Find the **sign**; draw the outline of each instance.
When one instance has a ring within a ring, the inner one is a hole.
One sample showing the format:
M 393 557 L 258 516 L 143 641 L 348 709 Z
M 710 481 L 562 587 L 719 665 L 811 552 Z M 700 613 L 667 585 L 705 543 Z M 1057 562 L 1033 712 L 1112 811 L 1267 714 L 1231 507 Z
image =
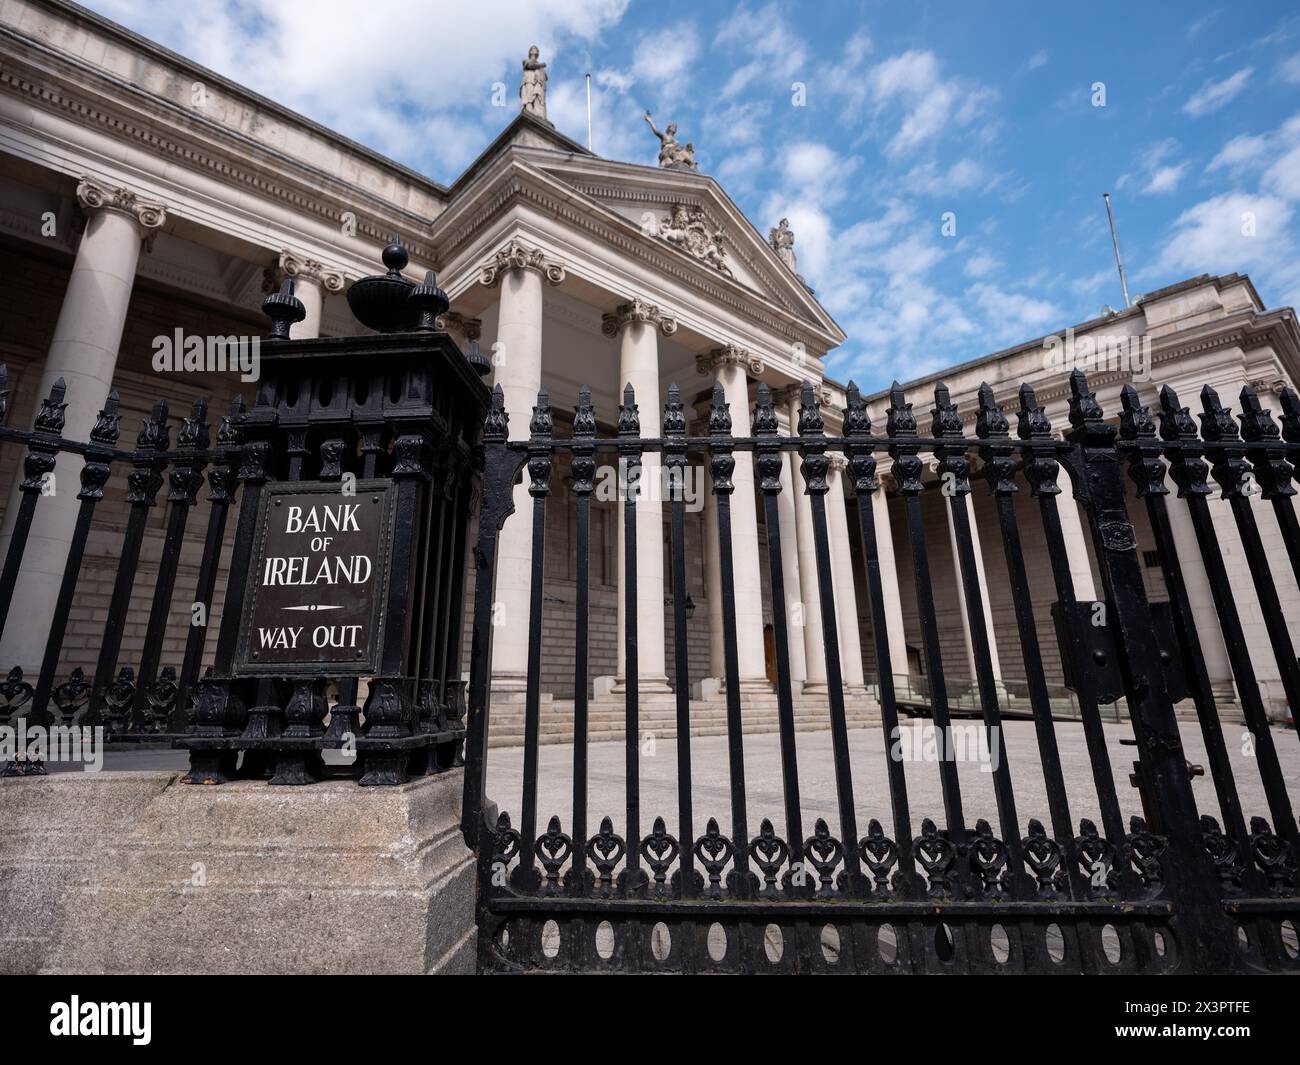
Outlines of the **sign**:
M 234 673 L 247 676 L 277 676 L 309 673 L 334 676 L 372 674 L 378 670 L 393 532 L 392 485 L 386 481 L 359 481 L 348 495 L 337 482 L 274 482 L 267 485 L 261 498 Z

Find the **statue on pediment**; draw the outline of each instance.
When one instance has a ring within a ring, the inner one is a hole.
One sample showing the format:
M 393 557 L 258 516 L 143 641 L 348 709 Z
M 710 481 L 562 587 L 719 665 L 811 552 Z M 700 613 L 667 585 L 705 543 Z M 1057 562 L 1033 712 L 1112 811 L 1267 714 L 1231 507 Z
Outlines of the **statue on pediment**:
M 545 63 L 539 61 L 539 48 L 535 45 L 529 49 L 528 56 L 522 63 L 523 71 L 520 90 L 521 112 L 532 115 L 547 122 L 545 94 L 548 77 Z
M 797 259 L 794 249 L 795 234 L 791 229 L 787 218 L 782 218 L 778 226 L 769 230 L 769 243 L 783 263 L 789 268 L 791 272 L 798 276 Z
M 719 225 L 711 224 L 701 207 L 676 204 L 670 213 L 659 222 L 658 235 L 667 242 L 711 266 L 725 276 L 733 276 L 727 264 L 723 230 Z
M 671 121 L 663 132 L 655 126 L 649 110 L 645 114 L 645 119 L 651 130 L 660 142 L 658 161 L 660 167 L 680 170 L 697 171 L 698 167 L 695 161 L 693 141 L 683 146 L 676 140 L 677 124 Z

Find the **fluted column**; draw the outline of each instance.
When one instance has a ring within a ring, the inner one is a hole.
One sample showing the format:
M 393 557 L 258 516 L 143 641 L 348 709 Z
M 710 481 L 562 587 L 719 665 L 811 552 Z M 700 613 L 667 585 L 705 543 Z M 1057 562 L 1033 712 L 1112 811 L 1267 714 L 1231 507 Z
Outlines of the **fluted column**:
M 732 546 L 735 581 L 735 621 L 741 686 L 752 689 L 771 690 L 766 675 L 763 634 L 763 612 L 753 466 L 753 455 L 749 452 L 735 452 L 734 491 L 731 501 Z M 697 357 L 697 370 L 701 375 L 714 377 L 721 386 L 731 414 L 733 437 L 750 436 L 750 411 L 747 374 L 759 375 L 762 371 L 761 361 L 734 345 L 728 345 Z M 722 640 L 721 629 L 710 634 L 713 640 Z
M 797 453 L 789 453 L 791 457 L 791 497 L 794 509 L 801 602 L 802 628 L 806 677 L 804 690 L 808 693 L 825 693 L 827 682 L 824 639 L 820 606 L 812 512 Z M 794 385 L 779 392 L 776 400 L 785 406 L 791 435 L 796 435 L 800 405 L 800 386 Z
M 89 177 L 81 179 L 75 194 L 86 221 L 35 396 L 47 396 L 58 377 L 67 384 L 64 437 L 85 441 L 111 387 L 143 240 L 166 223 L 165 205 L 143 199 L 130 189 L 109 187 Z M 57 460 L 54 493 L 41 499 L 36 509 L 0 652 L 0 663 L 34 668 L 40 661 L 78 511 L 77 489 L 82 460 L 64 451 Z M 0 533 L 0 559 L 7 550 L 19 505 L 16 482 Z
M 319 337 L 325 296 L 342 292 L 345 284 L 345 279 L 342 273 L 304 255 L 300 255 L 286 249 L 281 252 L 278 263 L 279 273 L 294 280 L 295 284 L 294 294 L 302 301 L 306 313 L 303 320 L 290 326 L 290 336 L 294 339 L 307 339 Z
M 661 456 L 649 451 L 642 456 L 641 487 L 636 503 L 638 686 L 640 694 L 669 691 L 665 665 L 663 539 L 662 505 L 660 493 Z M 661 408 L 659 385 L 658 335 L 670 335 L 677 330 L 676 320 L 661 313 L 657 307 L 636 298 L 602 319 L 603 334 L 620 340 L 619 376 L 616 390 L 621 399 L 623 386 L 632 385 L 639 412 L 641 435 L 648 438 L 660 436 Z M 625 680 L 625 528 L 620 516 L 618 527 L 618 594 L 617 599 L 618 681 Z
M 532 410 L 541 384 L 542 356 L 543 281 L 556 286 L 565 279 L 565 268 L 547 258 L 543 252 L 513 239 L 480 270 L 480 283 L 488 287 L 500 287 L 497 342 L 494 352 L 494 383 L 502 386 L 512 439 L 527 439 Z M 528 620 L 531 571 L 532 507 L 525 478 L 514 487 L 514 512 L 506 521 L 500 535 L 494 608 L 495 629 L 493 646 L 492 683 L 494 692 L 522 692 L 526 686 Z
M 827 501 L 829 533 L 842 677 L 846 689 L 862 689 L 864 682 L 855 586 L 846 509 L 845 479 L 848 466 L 846 457 L 840 452 L 830 452 Z

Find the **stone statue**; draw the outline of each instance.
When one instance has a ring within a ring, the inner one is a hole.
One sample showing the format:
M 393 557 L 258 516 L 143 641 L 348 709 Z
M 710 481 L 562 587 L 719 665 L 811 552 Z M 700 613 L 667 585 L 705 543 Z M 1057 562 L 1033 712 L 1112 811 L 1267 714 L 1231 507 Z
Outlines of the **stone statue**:
M 778 226 L 769 230 L 769 242 L 783 263 L 792 271 L 798 277 L 797 260 L 794 250 L 795 235 L 791 229 L 787 218 L 781 218 Z
M 529 49 L 528 56 L 522 63 L 523 71 L 520 90 L 521 111 L 547 122 L 545 94 L 548 76 L 545 63 L 539 61 L 539 48 L 534 45 Z
M 661 145 L 659 152 L 658 161 L 660 167 L 673 169 L 694 171 L 699 170 L 695 161 L 693 143 L 689 142 L 683 146 L 676 140 L 677 124 L 670 122 L 662 133 L 654 124 L 650 112 L 646 111 L 645 118 L 651 130 L 659 140 Z

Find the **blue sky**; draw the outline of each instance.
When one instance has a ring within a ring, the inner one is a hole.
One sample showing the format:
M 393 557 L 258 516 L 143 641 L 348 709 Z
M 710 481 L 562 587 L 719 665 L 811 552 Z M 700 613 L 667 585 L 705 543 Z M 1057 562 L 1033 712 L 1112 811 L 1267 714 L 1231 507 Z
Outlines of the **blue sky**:
M 1268 306 L 1300 303 L 1300 14 L 1286 3 L 1201 4 L 728 3 L 561 0 L 540 4 L 447 0 L 432 4 L 273 1 L 182 5 L 156 0 L 90 0 L 94 9 L 440 181 L 450 182 L 516 112 L 519 61 L 534 42 L 550 66 L 550 116 L 562 130 L 585 142 L 584 72 L 595 77 L 594 149 L 606 157 L 653 164 L 658 146 L 640 117 L 647 108 L 695 144 L 702 171 L 714 175 L 763 234 L 783 214 L 791 219 L 801 271 L 850 337 L 828 360 L 828 373 L 872 389 L 1027 340 L 1122 305 L 1100 194 L 1111 191 L 1133 297 L 1198 273 L 1249 272 Z M 947 212 L 955 216 L 955 235 L 944 234 Z

